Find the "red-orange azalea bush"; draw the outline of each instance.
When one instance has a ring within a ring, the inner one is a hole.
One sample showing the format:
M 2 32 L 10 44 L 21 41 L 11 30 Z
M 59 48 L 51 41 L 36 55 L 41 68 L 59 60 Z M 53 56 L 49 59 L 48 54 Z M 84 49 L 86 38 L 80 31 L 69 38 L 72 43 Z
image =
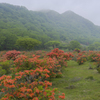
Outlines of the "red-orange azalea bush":
M 78 53 L 77 59 L 77 63 L 80 65 L 87 61 L 87 59 L 86 55 L 81 54 L 83 53 Z
M 96 62 L 98 52 L 94 51 L 89 51 L 88 58 L 88 60 L 92 62 Z
M 4 76 L 0 77 L 0 86 L 2 86 L 3 87 L 1 91 L 5 93 L 4 97 L 1 98 L 1 100 L 14 100 L 12 99 L 20 100 L 18 99 L 25 100 L 36 100 L 34 99 L 39 100 L 55 100 L 55 96 L 54 98 L 55 92 L 54 94 L 55 90 L 56 89 L 50 89 L 49 85 L 50 86 L 53 84 L 51 83 L 50 82 L 45 80 L 43 81 L 41 80 L 45 78 L 46 80 L 49 77 L 48 72 L 49 74 L 49 70 L 41 68 L 41 69 L 38 68 L 34 70 L 24 70 L 26 71 L 16 73 L 15 77 L 13 78 L 10 76 L 2 75 Z M 63 99 L 65 98 L 60 96 L 59 98 Z
M 91 58 L 95 61 L 95 63 L 96 67 L 98 72 L 100 73 L 100 54 L 98 53 L 94 55 L 96 56 Z
M 62 50 L 58 50 L 60 49 L 56 48 L 49 53 L 46 55 L 52 58 L 56 58 L 61 66 L 65 66 L 66 67 L 67 66 L 67 62 L 66 61 L 71 59 L 71 57 L 73 57 L 72 53 L 64 53 L 64 51 Z
M 71 53 L 67 54 L 68 53 L 63 53 L 63 51 L 60 52 L 62 53 L 58 55 L 61 55 L 57 57 L 50 57 L 46 56 L 41 59 L 41 56 L 35 54 L 35 55 L 31 53 L 31 56 L 29 53 L 25 52 L 24 53 L 28 55 L 18 55 L 15 57 L 10 59 L 13 59 L 14 65 L 15 66 L 11 67 L 12 72 L 11 75 L 13 76 L 8 76 L 4 75 L 0 77 L 0 86 L 2 87 L 1 91 L 4 92 L 4 96 L 0 99 L 3 100 L 37 100 L 55 100 L 55 90 L 57 89 L 52 89 L 49 87 L 53 84 L 47 80 L 51 79 L 49 78 L 55 77 L 59 74 L 61 74 L 62 67 L 65 63 L 66 66 L 66 60 L 69 60 L 72 55 Z M 65 97 L 65 95 L 63 94 L 60 96 L 59 94 L 59 99 L 64 99 Z
M 44 70 L 45 68 L 49 70 L 50 71 L 49 75 L 50 73 L 50 77 L 56 77 L 56 75 L 61 74 L 61 68 L 62 70 L 61 66 L 61 63 L 59 65 L 59 61 L 55 58 L 44 57 L 43 59 L 39 59 L 39 56 L 36 55 L 36 57 L 34 54 L 32 58 L 28 58 L 28 57 L 24 55 L 21 55 L 17 57 L 17 58 L 14 62 L 14 63 L 16 67 L 14 70 L 17 71 L 22 71 L 28 69 L 29 70 L 30 69 L 34 69 L 42 67 Z M 63 61 L 63 58 L 62 61 L 61 62 Z
M 9 59 L 15 60 L 16 59 L 16 55 L 17 57 L 21 52 L 20 51 L 12 50 L 7 52 L 6 52 L 5 56 L 7 60 L 11 60 Z

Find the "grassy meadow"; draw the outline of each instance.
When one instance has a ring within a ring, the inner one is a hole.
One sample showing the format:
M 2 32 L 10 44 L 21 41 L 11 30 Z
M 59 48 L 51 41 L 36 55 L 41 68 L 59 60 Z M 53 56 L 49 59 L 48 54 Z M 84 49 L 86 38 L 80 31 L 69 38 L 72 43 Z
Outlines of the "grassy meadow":
M 97 72 L 96 67 L 92 62 L 86 62 L 82 65 L 78 65 L 77 62 L 73 61 L 68 61 L 68 67 L 63 70 L 63 77 L 61 78 L 57 78 L 52 80 L 53 86 L 54 87 L 58 88 L 59 91 L 60 89 L 60 91 L 65 93 L 66 94 L 65 99 L 66 100 L 100 100 L 100 74 Z

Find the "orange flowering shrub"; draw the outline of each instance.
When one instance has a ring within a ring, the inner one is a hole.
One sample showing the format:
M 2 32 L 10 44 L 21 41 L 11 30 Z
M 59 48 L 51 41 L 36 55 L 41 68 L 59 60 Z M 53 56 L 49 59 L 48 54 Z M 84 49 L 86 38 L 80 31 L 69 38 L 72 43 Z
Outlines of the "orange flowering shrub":
M 65 53 L 64 52 L 63 50 L 58 50 L 60 49 L 56 48 L 49 53 L 46 55 L 52 58 L 54 57 L 57 58 L 60 56 L 61 56 Z
M 87 59 L 86 55 L 81 54 L 83 53 L 78 53 L 77 59 L 77 63 L 80 65 L 87 61 Z
M 93 51 L 89 51 L 88 58 L 88 60 L 92 62 L 96 62 L 98 52 Z
M 96 67 L 98 72 L 100 73 L 100 54 L 96 54 L 95 57 L 92 57 L 93 61 L 94 60 L 97 67 Z
M 18 56 L 17 56 L 16 60 L 14 62 L 15 66 L 17 66 L 16 69 L 16 71 L 20 71 L 28 69 L 28 70 L 31 69 L 36 69 L 37 68 L 37 64 L 41 62 L 40 61 L 38 58 L 40 57 L 36 55 L 36 57 L 34 54 L 32 58 L 30 58 L 24 55 L 20 55 Z
M 49 53 L 46 55 L 52 58 L 54 58 L 55 57 L 58 61 L 61 66 L 67 66 L 67 62 L 65 61 L 72 59 L 70 58 L 74 56 L 70 53 L 64 53 L 64 51 L 62 50 L 58 50 L 60 49 L 56 48 Z
M 67 65 L 66 60 L 69 60 L 72 55 L 71 53 L 68 54 L 58 50 L 59 54 L 59 56 L 50 57 L 46 56 L 41 59 L 42 56 L 39 53 L 34 55 L 31 53 L 23 52 L 23 54 L 27 54 L 27 56 L 25 55 L 17 55 L 13 57 L 11 56 L 13 58 L 8 57 L 9 59 L 13 59 L 14 65 L 12 63 L 11 71 L 12 71 L 11 75 L 13 76 L 8 76 L 4 75 L 0 77 L 0 87 L 2 87 L 1 91 L 4 92 L 4 95 L 0 100 L 34 100 L 55 100 L 55 95 L 56 89 L 51 89 L 50 86 L 52 86 L 52 83 L 48 81 L 51 78 L 56 77 L 56 76 L 61 74 L 62 67 L 65 63 L 65 67 Z M 63 94 L 58 96 L 59 99 L 63 99 L 65 98 L 65 94 L 63 92 Z
M 59 63 L 59 61 L 55 58 L 49 58 L 47 57 L 41 60 L 39 61 L 41 61 L 39 65 L 38 63 L 38 67 L 41 66 L 44 68 L 46 68 L 50 71 L 49 76 L 50 74 L 50 78 L 55 77 L 60 74 L 61 74 L 62 67 L 61 66 Z
M 48 51 L 37 50 L 39 51 L 35 51 L 35 54 L 40 56 L 40 58 L 44 58 L 46 56 L 47 52 Z
M 50 77 L 56 77 L 56 75 L 61 74 L 61 68 L 62 70 L 61 66 L 61 62 L 59 65 L 59 61 L 55 58 L 51 58 L 45 57 L 43 59 L 39 59 L 39 56 L 36 55 L 36 57 L 34 54 L 32 58 L 28 58 L 28 57 L 24 55 L 19 55 L 21 56 L 18 56 L 14 62 L 15 66 L 17 66 L 17 67 L 12 69 L 14 72 L 14 70 L 17 71 L 22 71 L 27 69 L 30 70 L 28 69 L 33 69 L 40 68 L 41 67 L 45 69 L 46 68 L 50 71 L 49 75 L 50 73 Z
M 61 96 L 59 96 L 59 98 L 64 99 L 65 98 L 65 94 L 63 92 Z
M 9 59 L 15 60 L 16 59 L 16 55 L 17 56 L 22 52 L 19 51 L 14 50 L 6 52 L 5 56 L 7 60 L 11 60 Z
M 16 66 L 15 71 L 20 71 L 28 69 L 30 65 L 29 65 L 28 61 L 28 57 L 24 55 L 21 55 L 17 56 L 17 57 L 14 62 L 15 66 Z
M 2 86 L 3 87 L 1 91 L 5 93 L 4 97 L 1 98 L 1 100 L 10 100 L 14 99 L 19 100 L 19 99 L 26 100 L 55 100 L 55 96 L 54 98 L 55 93 L 55 89 L 50 89 L 49 85 L 50 86 L 53 84 L 51 83 L 50 82 L 45 80 L 43 82 L 42 79 L 45 78 L 45 79 L 49 77 L 48 72 L 49 74 L 49 70 L 41 68 L 41 69 L 38 68 L 34 70 L 26 70 L 22 72 L 16 73 L 15 77 L 13 78 L 10 76 L 2 75 L 4 76 L 0 77 L 0 84 L 1 82 L 0 86 Z M 64 95 L 60 96 L 59 97 L 59 98 L 64 99 Z

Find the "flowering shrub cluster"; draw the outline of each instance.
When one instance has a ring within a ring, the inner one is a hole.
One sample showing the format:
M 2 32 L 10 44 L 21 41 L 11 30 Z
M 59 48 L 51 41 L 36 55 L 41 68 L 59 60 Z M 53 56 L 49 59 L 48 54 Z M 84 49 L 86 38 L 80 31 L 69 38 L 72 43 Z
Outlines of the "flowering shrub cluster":
M 0 85 L 3 87 L 1 91 L 7 93 L 4 96 L 1 100 L 9 100 L 14 99 L 18 100 L 20 99 L 24 100 L 22 99 L 27 100 L 55 100 L 54 93 L 55 95 L 54 91 L 55 93 L 55 89 L 49 89 L 51 88 L 48 86 L 52 86 L 52 82 L 51 84 L 50 82 L 45 80 L 43 81 L 40 80 L 44 78 L 47 79 L 49 77 L 48 72 L 49 74 L 49 70 L 45 69 L 43 71 L 42 67 L 41 69 L 38 68 L 34 70 L 24 70 L 26 71 L 16 73 L 15 78 L 14 76 L 13 80 L 11 76 L 2 75 L 4 76 L 0 77 L 0 81 L 1 83 Z M 64 95 L 63 98 L 64 100 Z
M 40 50 L 36 51 L 35 50 L 35 54 L 40 56 L 40 58 L 44 58 L 48 52 Z
M 97 67 L 97 70 L 100 74 L 100 53 L 96 52 L 93 53 L 89 56 L 90 60 L 90 61 L 95 62 L 95 63 Z
M 28 57 L 24 55 L 19 55 L 21 56 L 18 56 L 14 62 L 14 63 L 16 67 L 17 68 L 12 68 L 12 70 L 18 72 L 18 71 L 22 71 L 27 69 L 28 70 L 32 69 L 41 68 L 41 67 L 45 69 L 46 68 L 50 71 L 49 75 L 50 73 L 50 77 L 56 77 L 56 75 L 61 74 L 60 72 L 61 68 L 61 64 L 60 66 L 56 58 L 52 58 L 44 57 L 43 59 L 39 59 L 39 56 L 36 55 L 36 57 L 34 54 L 32 58 L 28 58 Z
M 73 54 L 69 52 L 69 53 L 63 51 L 58 49 L 59 48 L 56 48 L 49 53 L 41 51 L 29 52 L 24 51 L 22 52 L 14 50 L 6 52 L 6 53 L 4 56 L 5 50 L 4 52 L 0 52 L 0 88 L 3 93 L 2 98 L 1 96 L 0 100 L 58 100 L 65 99 L 65 94 L 63 93 L 60 95 L 58 95 L 58 99 L 56 98 L 55 97 L 57 91 L 58 93 L 58 90 L 54 88 L 54 89 L 51 88 L 52 84 L 50 81 L 51 78 L 55 78 L 60 75 L 63 73 L 61 73 L 64 66 L 67 66 L 67 61 L 71 59 L 77 61 L 77 62 L 79 65 L 84 64 L 87 60 L 90 61 L 95 62 L 97 67 L 97 70 L 100 74 L 100 52 L 94 51 L 88 51 L 90 52 L 82 51 L 74 51 Z M 8 76 L 7 74 L 11 73 Z M 71 58 L 75 57 L 74 58 L 74 59 Z M 6 60 L 5 58 L 6 56 Z M 5 73 L 6 75 L 4 75 Z
M 79 53 L 74 53 L 74 55 L 75 59 L 74 57 L 75 61 L 78 61 L 76 62 L 80 65 L 85 63 L 84 62 L 88 61 L 87 60 L 91 62 L 96 62 L 94 63 L 98 66 L 100 66 L 100 52 L 98 51 L 93 51 L 85 52 L 87 51 L 83 51 Z M 76 59 L 77 59 L 78 60 L 76 60 Z
M 88 56 L 88 60 L 92 62 L 96 62 L 96 59 L 98 52 L 94 51 L 89 51 Z
M 12 76 L 6 75 L 1 76 L 0 79 L 0 87 L 2 87 L 1 91 L 4 92 L 4 96 L 0 99 L 3 100 L 55 100 L 55 93 L 57 89 L 51 89 L 50 86 L 52 86 L 52 83 L 48 81 L 50 78 L 55 77 L 59 74 L 61 74 L 61 70 L 62 68 L 57 57 L 45 57 L 41 59 L 39 55 L 25 56 L 27 55 L 19 55 L 20 54 L 19 51 L 17 56 L 17 52 L 14 56 L 12 52 L 11 54 L 12 55 L 8 57 L 8 61 L 9 59 L 13 59 L 14 64 L 12 68 L 11 66 L 12 75 L 11 73 Z M 58 56 L 60 57 L 68 59 L 72 55 L 65 53 L 67 54 L 63 54 L 63 56 Z M 62 95 L 58 95 L 59 99 L 63 99 L 65 98 L 65 94 L 63 92 Z M 7 53 L 10 54 L 10 51 Z
M 71 57 L 73 57 L 72 53 L 64 53 L 64 51 L 63 50 L 59 50 L 58 48 L 53 49 L 55 50 L 51 50 L 53 51 L 49 53 L 46 55 L 52 58 L 56 58 L 61 66 L 67 66 L 67 62 L 66 61 L 71 59 Z
M 78 53 L 81 52 L 81 50 L 77 48 L 73 51 Z
M 6 52 L 5 56 L 7 60 L 11 60 L 9 59 L 15 60 L 16 56 L 17 56 L 22 52 L 19 51 L 14 50 Z
M 86 55 L 81 54 L 83 53 L 78 53 L 77 59 L 77 63 L 80 65 L 87 61 L 87 59 Z

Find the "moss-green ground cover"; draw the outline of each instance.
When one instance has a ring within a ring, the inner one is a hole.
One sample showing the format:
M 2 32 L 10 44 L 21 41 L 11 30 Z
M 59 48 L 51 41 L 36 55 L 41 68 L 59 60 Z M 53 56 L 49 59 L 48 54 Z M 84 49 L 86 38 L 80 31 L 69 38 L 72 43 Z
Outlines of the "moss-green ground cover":
M 68 61 L 68 67 L 64 69 L 66 70 L 63 71 L 63 77 L 61 78 L 57 78 L 52 80 L 53 88 L 56 88 L 54 87 L 58 88 L 58 90 L 64 93 L 65 93 L 66 97 L 65 96 L 65 100 L 100 100 L 100 73 L 97 72 L 96 67 L 92 62 L 86 62 L 82 65 L 78 65 L 77 62 L 73 61 Z

